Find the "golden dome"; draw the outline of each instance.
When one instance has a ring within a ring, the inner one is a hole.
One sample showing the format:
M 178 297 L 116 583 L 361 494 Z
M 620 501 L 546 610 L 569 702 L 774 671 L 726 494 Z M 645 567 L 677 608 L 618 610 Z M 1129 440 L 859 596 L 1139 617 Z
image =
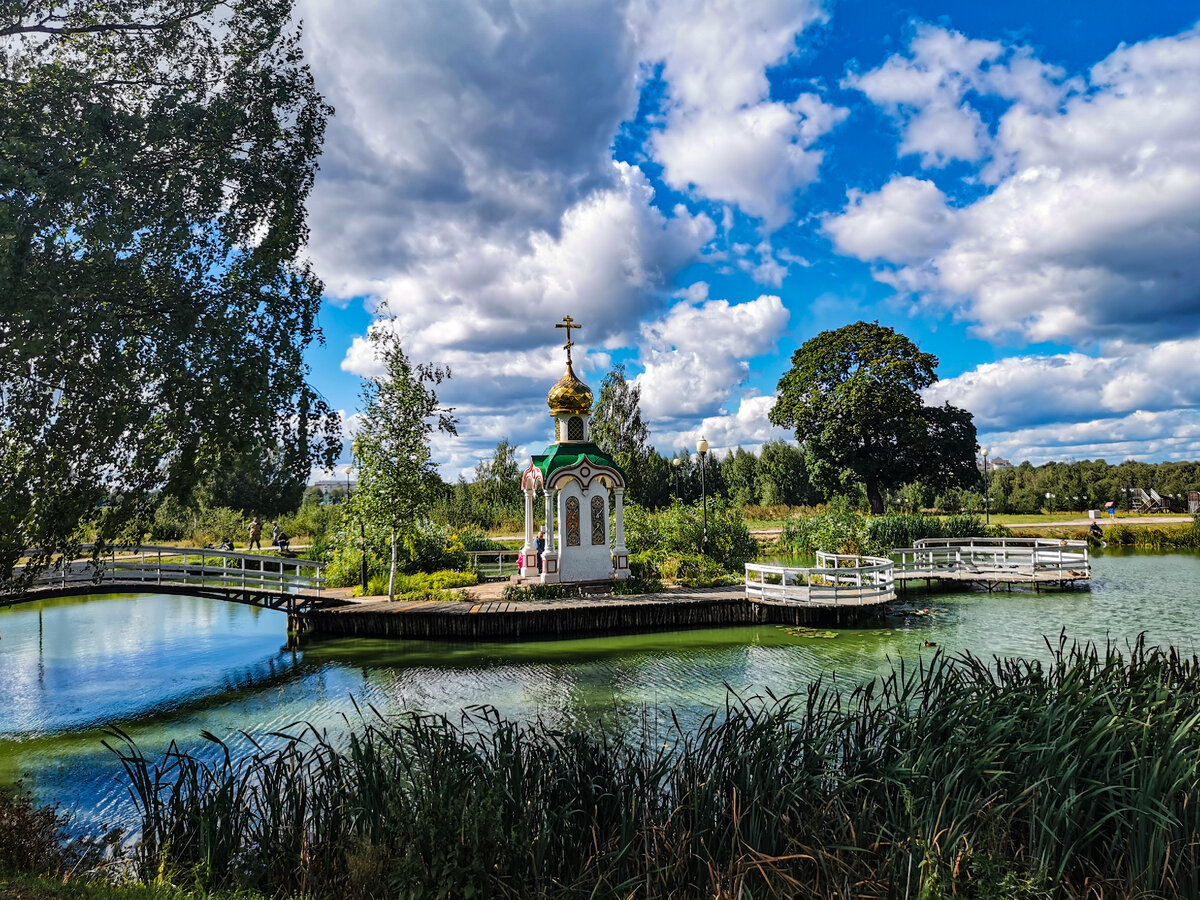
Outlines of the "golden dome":
M 576 376 L 568 359 L 566 374 L 551 388 L 547 396 L 547 402 L 552 413 L 556 415 L 571 414 L 590 415 L 593 397 L 590 388 Z

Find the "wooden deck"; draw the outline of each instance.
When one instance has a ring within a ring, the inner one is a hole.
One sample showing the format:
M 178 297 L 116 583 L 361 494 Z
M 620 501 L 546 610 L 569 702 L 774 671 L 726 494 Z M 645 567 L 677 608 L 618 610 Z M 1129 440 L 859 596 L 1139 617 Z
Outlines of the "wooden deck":
M 302 616 L 308 630 L 316 634 L 437 640 L 493 641 L 562 638 L 587 635 L 660 631 L 757 624 L 848 625 L 881 611 L 874 606 L 838 607 L 749 600 L 743 587 L 673 591 L 639 596 L 607 596 L 541 601 L 507 602 L 503 601 L 473 602 L 443 601 L 389 603 L 385 601 L 356 602 L 333 608 L 313 609 Z
M 966 538 L 962 539 L 926 539 L 916 542 L 916 547 L 892 550 L 895 567 L 893 577 L 896 583 L 947 581 L 978 585 L 990 591 L 1002 586 L 1028 585 L 1038 590 L 1043 586 L 1074 587 L 1090 581 L 1091 574 L 1089 549 L 1086 541 L 1072 541 L 1044 538 Z

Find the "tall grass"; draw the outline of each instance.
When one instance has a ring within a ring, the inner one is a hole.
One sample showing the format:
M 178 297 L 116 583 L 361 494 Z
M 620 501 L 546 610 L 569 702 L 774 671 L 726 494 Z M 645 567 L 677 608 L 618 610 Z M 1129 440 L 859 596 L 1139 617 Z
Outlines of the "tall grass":
M 173 748 L 160 763 L 148 760 L 124 734 L 116 744 L 142 817 L 136 869 L 146 881 L 166 877 L 208 888 L 242 888 L 325 897 L 407 896 L 542 897 L 678 897 L 1200 896 L 1200 661 L 1136 644 L 1126 651 L 1068 644 L 1061 637 L 1048 662 L 939 655 L 847 693 L 820 682 L 794 697 L 735 699 L 691 729 L 675 726 L 666 741 L 647 720 L 586 732 L 507 722 L 488 709 L 473 709 L 457 724 L 440 717 L 367 718 L 343 746 L 310 728 L 238 762 L 227 752 L 210 764 Z

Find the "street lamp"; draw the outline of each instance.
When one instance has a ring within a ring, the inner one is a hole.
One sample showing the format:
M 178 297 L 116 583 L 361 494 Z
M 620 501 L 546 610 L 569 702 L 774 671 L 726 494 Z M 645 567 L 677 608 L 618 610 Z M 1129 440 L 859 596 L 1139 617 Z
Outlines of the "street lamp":
M 678 498 L 679 491 L 678 487 L 679 475 L 682 463 L 681 457 L 675 456 L 672 461 L 674 492 L 675 497 Z
M 707 540 L 707 513 L 705 471 L 706 457 L 709 447 L 707 440 L 702 435 L 697 444 L 697 450 L 700 457 L 700 461 L 702 488 L 703 529 L 702 542 L 702 552 L 706 552 Z
M 367 555 L 365 537 L 365 524 L 360 518 L 360 575 L 362 594 L 365 597 L 367 593 L 368 587 Z M 350 475 L 352 471 L 352 466 L 348 466 L 344 469 L 347 479 L 347 500 L 350 500 Z
M 988 462 L 989 448 L 982 449 L 984 477 L 985 524 L 990 525 L 990 507 L 988 485 Z

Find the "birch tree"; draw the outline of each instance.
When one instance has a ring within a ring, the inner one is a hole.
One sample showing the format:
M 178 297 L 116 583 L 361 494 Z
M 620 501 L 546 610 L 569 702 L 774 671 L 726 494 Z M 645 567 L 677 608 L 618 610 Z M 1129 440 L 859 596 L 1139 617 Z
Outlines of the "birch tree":
M 453 409 L 440 407 L 435 388 L 451 375 L 448 367 L 413 363 L 405 354 L 395 333 L 384 323 L 373 326 L 369 334 L 384 372 L 366 381 L 362 392 L 363 407 L 359 432 L 352 446 L 359 473 L 358 487 L 350 502 L 351 513 L 370 528 L 379 528 L 389 534 L 390 559 L 388 589 L 389 599 L 394 600 L 399 548 L 410 536 L 419 521 L 427 514 L 434 498 L 429 488 L 437 466 L 431 460 L 430 439 L 435 430 L 457 435 Z

